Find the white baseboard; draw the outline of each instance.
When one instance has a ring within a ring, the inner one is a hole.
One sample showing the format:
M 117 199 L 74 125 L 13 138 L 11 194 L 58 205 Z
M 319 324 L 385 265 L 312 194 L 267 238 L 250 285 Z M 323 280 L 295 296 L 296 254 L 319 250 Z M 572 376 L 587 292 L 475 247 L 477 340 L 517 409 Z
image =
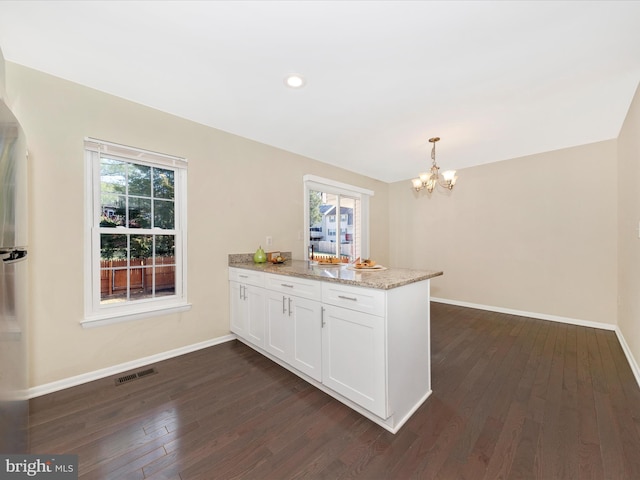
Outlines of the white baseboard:
M 441 303 L 490 311 L 515 315 L 551 321 L 607 330 L 614 331 L 620 343 L 627 360 L 638 385 L 640 388 L 640 369 L 622 333 L 617 325 L 558 316 L 510 309 L 447 299 L 431 297 L 431 301 Z
M 640 369 L 620 329 L 616 326 L 615 331 L 618 338 L 620 344 L 627 359 L 631 369 L 634 375 L 639 387 L 640 387 Z
M 524 311 L 472 303 L 468 302 L 431 297 L 431 300 L 438 303 L 442 303 L 466 307 L 496 312 L 551 321 L 581 326 L 608 330 L 613 331 L 616 329 L 616 325 L 590 321 L 540 313 Z
M 32 398 L 47 394 L 110 376 L 168 359 L 223 343 L 238 338 L 233 334 L 229 334 L 224 336 L 171 350 L 109 367 L 53 382 L 38 386 L 31 387 L 28 392 L 28 398 Z

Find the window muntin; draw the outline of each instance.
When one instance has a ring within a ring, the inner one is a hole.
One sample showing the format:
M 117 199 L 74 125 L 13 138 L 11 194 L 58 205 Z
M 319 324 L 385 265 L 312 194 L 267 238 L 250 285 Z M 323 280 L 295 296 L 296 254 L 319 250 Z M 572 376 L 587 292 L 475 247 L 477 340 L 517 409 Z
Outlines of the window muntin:
M 154 311 L 186 304 L 185 266 L 186 256 L 186 160 L 99 141 L 87 139 L 85 143 L 88 163 L 87 187 L 88 211 L 88 265 L 85 270 L 91 278 L 90 289 L 85 295 L 87 319 L 126 315 L 133 311 Z

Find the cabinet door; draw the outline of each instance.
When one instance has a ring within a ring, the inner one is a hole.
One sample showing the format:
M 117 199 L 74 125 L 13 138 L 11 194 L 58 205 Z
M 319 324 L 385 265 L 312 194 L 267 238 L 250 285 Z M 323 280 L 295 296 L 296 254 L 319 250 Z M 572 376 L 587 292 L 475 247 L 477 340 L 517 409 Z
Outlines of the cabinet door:
M 237 282 L 231 281 L 229 282 L 230 300 L 230 330 L 234 333 L 244 338 L 247 330 L 247 320 L 248 316 L 247 311 L 247 304 L 244 299 L 245 286 Z
M 262 288 L 250 285 L 245 287 L 244 302 L 246 305 L 246 324 L 245 333 L 246 339 L 260 347 L 264 347 L 265 339 L 265 321 L 266 291 Z
M 322 355 L 322 331 L 321 306 L 319 302 L 297 297 L 289 297 L 290 303 L 287 305 L 291 321 L 290 325 L 292 341 L 290 364 L 297 369 L 318 381 L 322 379 L 321 371 Z
M 328 387 L 382 418 L 387 418 L 386 383 L 386 355 L 384 337 L 384 318 L 330 305 L 324 305 L 324 326 L 322 330 L 322 382 Z
M 321 368 L 322 360 L 321 349 L 322 341 L 321 306 L 320 302 L 310 300 L 298 297 L 284 295 L 273 291 L 267 291 L 266 298 L 267 305 L 266 314 L 265 350 L 302 372 L 321 382 Z
M 266 299 L 267 304 L 266 313 L 266 322 L 265 342 L 264 346 L 265 350 L 284 361 L 289 362 L 291 349 L 290 332 L 291 330 L 289 326 L 290 320 L 288 314 L 288 300 L 286 296 L 280 293 L 267 290 Z

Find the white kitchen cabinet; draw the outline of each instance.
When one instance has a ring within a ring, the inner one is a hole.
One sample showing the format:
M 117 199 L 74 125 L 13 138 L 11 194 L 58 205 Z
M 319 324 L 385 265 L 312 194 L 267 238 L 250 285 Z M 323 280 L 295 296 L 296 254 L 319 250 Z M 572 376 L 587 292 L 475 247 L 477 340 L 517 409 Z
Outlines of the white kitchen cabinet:
M 322 327 L 321 304 L 320 302 L 297 297 L 293 299 L 290 309 L 292 320 L 292 336 L 291 365 L 316 380 L 321 381 L 322 377 Z
M 260 352 L 393 433 L 397 431 L 431 394 L 430 357 L 429 278 L 442 272 L 413 272 L 405 270 L 376 274 L 374 286 L 354 286 L 354 280 L 348 282 L 323 279 L 323 273 L 318 274 L 319 281 L 308 278 L 325 269 L 312 270 L 304 261 L 288 267 L 302 275 L 257 272 L 249 268 L 244 271 L 264 275 L 239 291 L 236 285 L 240 268 L 230 268 L 232 331 Z M 250 336 L 252 318 L 260 318 L 259 313 L 242 313 L 243 306 L 238 299 L 251 294 L 257 283 L 263 293 L 264 339 L 262 344 L 255 339 L 260 335 Z M 342 270 L 341 275 L 351 275 L 348 271 Z M 413 280 L 413 275 L 420 275 L 420 280 Z
M 235 269 L 230 269 L 230 330 L 250 342 L 260 347 L 264 347 L 265 337 L 266 291 L 262 286 L 264 282 L 264 273 Z
M 323 384 L 367 411 L 359 411 L 394 433 L 413 413 L 431 393 L 429 325 L 429 280 L 411 283 L 390 289 L 380 289 L 366 288 L 333 282 L 324 282 L 322 295 L 324 311 L 323 347 Z M 373 413 L 373 418 L 365 412 Z
M 267 307 L 266 320 L 265 350 L 283 361 L 288 362 L 291 355 L 290 336 L 290 320 L 287 314 L 288 301 L 286 296 L 278 292 L 267 291 L 266 300 Z
M 321 349 L 322 342 L 321 305 L 319 301 L 322 288 L 318 282 L 267 275 L 267 288 L 274 288 L 267 291 L 266 335 L 265 350 L 305 374 L 316 380 L 321 381 L 321 366 L 322 362 Z
M 385 291 L 326 282 L 322 290 L 324 327 L 323 331 L 323 383 L 332 389 L 382 418 L 388 418 L 387 406 L 386 343 L 385 327 L 386 299 Z
M 386 295 L 385 290 L 366 288 L 336 283 L 325 282 L 322 286 L 322 295 L 323 303 L 345 308 L 365 313 L 384 317 L 386 313 Z
M 238 335 L 244 336 L 246 334 L 248 322 L 248 308 L 246 303 L 244 300 L 244 286 L 237 282 L 229 281 L 230 295 L 230 330 Z
M 323 313 L 322 358 L 323 384 L 382 418 L 387 418 L 386 389 L 386 361 L 385 348 L 384 319 L 385 318 L 331 305 L 325 305 Z

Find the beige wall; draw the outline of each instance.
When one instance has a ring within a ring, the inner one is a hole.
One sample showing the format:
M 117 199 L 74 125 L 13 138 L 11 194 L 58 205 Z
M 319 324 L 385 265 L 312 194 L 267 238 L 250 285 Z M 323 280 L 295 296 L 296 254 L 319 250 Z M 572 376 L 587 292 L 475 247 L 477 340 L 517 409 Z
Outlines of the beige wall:
M 268 234 L 273 237 L 274 249 L 294 252 L 295 258 L 303 258 L 303 244 L 297 233 L 303 231 L 303 174 L 313 174 L 374 190 L 376 195 L 371 199 L 372 229 L 371 253 L 386 263 L 388 248 L 388 184 L 188 121 L 11 63 L 7 61 L 7 93 L 26 132 L 30 154 L 30 232 L 31 386 L 39 386 L 229 334 L 228 308 L 227 253 L 253 252 Z M 83 252 L 84 185 L 83 140 L 86 136 L 185 157 L 189 159 L 188 188 L 188 298 L 194 307 L 187 312 L 84 330 L 79 323 L 83 317 Z
M 5 83 L 5 60 L 1 48 L 0 51 L 0 99 L 4 100 L 6 96 Z
M 640 359 L 640 200 L 640 88 L 635 96 L 624 123 L 618 141 L 619 224 L 618 231 L 618 241 L 619 255 L 618 272 L 619 292 L 618 319 L 619 327 L 635 360 L 637 370 Z
M 460 170 L 458 184 L 452 192 L 432 194 L 431 198 L 413 191 L 408 181 L 390 185 L 390 262 L 397 266 L 442 269 L 445 276 L 432 280 L 432 295 L 443 299 L 591 322 L 615 324 L 617 286 L 616 141 L 602 142 Z

